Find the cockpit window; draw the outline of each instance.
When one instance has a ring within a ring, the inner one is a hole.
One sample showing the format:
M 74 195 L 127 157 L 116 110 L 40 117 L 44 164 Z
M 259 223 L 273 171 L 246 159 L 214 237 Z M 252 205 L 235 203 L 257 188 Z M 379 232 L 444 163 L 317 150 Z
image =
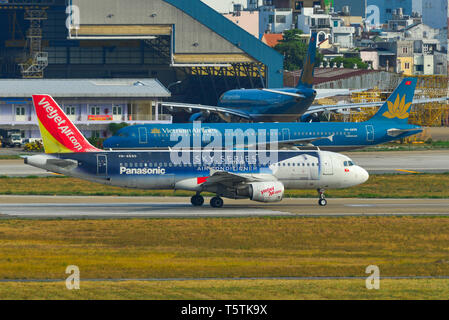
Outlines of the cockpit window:
M 356 165 L 351 161 L 344 161 L 344 167 L 348 167 Z

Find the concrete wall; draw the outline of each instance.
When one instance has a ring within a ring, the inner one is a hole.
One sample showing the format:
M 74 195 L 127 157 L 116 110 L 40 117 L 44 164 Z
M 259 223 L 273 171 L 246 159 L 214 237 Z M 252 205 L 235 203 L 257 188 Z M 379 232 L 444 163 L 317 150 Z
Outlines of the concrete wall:
M 381 90 L 390 90 L 398 85 L 400 81 L 400 77 L 398 74 L 382 71 L 376 72 L 370 72 L 370 73 L 339 80 L 332 81 L 320 84 L 315 86 L 315 88 L 322 89 L 363 89 L 377 87 Z
M 376 51 L 360 51 L 360 56 L 363 62 L 370 62 L 372 65 L 374 70 L 378 70 L 379 68 L 379 59 L 378 52 Z
M 232 13 L 226 14 L 224 16 L 257 38 L 259 38 L 259 12 L 257 11 L 244 11 L 239 14 L 241 15 L 236 15 Z

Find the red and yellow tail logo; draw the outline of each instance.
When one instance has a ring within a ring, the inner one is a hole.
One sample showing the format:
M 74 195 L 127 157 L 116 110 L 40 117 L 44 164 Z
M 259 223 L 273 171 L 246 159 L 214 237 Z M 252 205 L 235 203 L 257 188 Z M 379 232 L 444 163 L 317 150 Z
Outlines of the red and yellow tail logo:
M 56 102 L 48 95 L 33 95 L 33 102 L 36 112 L 43 141 L 44 147 L 46 153 L 62 153 L 85 152 L 96 152 L 101 151 L 91 145 L 68 118 Z

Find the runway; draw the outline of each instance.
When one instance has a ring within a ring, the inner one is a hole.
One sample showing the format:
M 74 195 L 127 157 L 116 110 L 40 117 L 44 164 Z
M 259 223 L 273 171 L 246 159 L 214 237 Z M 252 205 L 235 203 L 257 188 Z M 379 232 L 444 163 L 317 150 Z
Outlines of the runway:
M 403 170 L 424 173 L 444 173 L 449 172 L 449 150 L 435 151 L 409 151 L 371 152 L 353 152 L 345 153 L 358 164 L 367 170 L 371 174 L 398 173 L 403 173 Z M 35 176 L 52 176 L 53 173 L 27 165 L 21 160 L 0 160 L 0 176 L 18 177 Z
M 225 206 L 220 209 L 213 209 L 208 205 L 198 208 L 192 207 L 189 202 L 189 198 L 179 197 L 98 197 L 32 196 L 0 196 L 0 218 L 130 218 L 135 217 L 158 218 L 190 218 L 213 217 L 290 217 L 353 216 L 402 216 L 406 215 L 423 216 L 449 216 L 449 199 L 328 199 L 328 206 L 324 207 L 318 206 L 317 199 L 284 199 L 281 203 L 271 204 L 260 204 L 248 200 L 238 201 L 225 199 Z
M 347 155 L 371 174 L 399 173 L 404 172 L 401 170 L 423 173 L 445 173 L 449 172 L 449 150 L 434 150 L 430 151 L 408 151 L 370 152 L 360 152 L 344 153 Z

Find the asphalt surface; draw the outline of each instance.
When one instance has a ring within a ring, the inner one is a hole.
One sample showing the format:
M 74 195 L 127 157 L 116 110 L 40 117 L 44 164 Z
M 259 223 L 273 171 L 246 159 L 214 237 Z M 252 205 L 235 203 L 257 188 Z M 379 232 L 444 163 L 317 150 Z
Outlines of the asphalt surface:
M 399 173 L 409 171 L 423 173 L 445 173 L 449 172 L 449 150 L 434 150 L 430 151 L 406 151 L 370 152 L 361 152 L 345 153 L 358 164 L 367 170 L 370 174 Z
M 449 150 L 435 151 L 402 151 L 398 152 L 394 151 L 384 152 L 353 152 L 345 153 L 359 165 L 366 169 L 370 174 L 399 173 L 415 172 L 424 173 L 445 173 L 449 172 Z M 20 177 L 31 176 L 51 176 L 55 174 L 24 164 L 22 159 L 17 160 L 0 160 L 0 176 Z
M 220 209 L 210 208 L 207 198 L 204 207 L 191 207 L 189 198 L 179 197 L 78 197 L 56 196 L 0 196 L 0 218 L 7 218 L 19 217 L 28 218 L 120 218 L 137 217 L 170 218 L 226 217 L 271 216 L 299 216 L 304 217 L 335 216 L 401 216 L 405 215 L 428 216 L 449 216 L 449 199 L 328 199 L 328 204 L 325 208 L 318 206 L 317 199 L 284 199 L 281 203 L 271 204 L 261 204 L 246 200 L 233 200 L 225 199 L 225 206 Z

